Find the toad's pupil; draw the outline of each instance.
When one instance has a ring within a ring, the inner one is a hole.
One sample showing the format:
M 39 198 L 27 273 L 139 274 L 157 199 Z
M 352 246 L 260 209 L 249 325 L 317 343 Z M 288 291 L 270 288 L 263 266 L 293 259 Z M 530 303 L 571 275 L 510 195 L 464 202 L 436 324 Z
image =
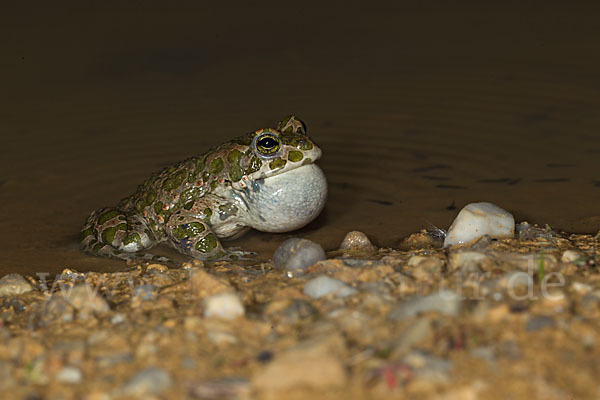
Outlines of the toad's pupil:
M 259 140 L 259 145 L 265 148 L 271 148 L 276 146 L 277 145 L 277 141 L 275 139 L 268 137 Z

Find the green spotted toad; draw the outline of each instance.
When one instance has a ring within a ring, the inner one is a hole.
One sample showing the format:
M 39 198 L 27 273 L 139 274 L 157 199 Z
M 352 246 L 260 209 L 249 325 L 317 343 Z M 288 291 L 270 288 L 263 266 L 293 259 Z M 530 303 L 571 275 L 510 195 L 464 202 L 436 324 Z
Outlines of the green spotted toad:
M 229 259 L 241 256 L 244 252 L 225 250 L 218 239 L 237 237 L 251 228 L 266 232 L 284 232 L 300 228 L 316 218 L 324 206 L 327 194 L 327 185 L 323 172 L 314 162 L 321 157 L 321 150 L 306 134 L 305 125 L 293 115 L 277 123 L 277 129 L 260 129 L 225 143 L 199 156 L 193 157 L 154 174 L 141 185 L 134 194 L 121 200 L 117 207 L 103 208 L 91 213 L 81 231 L 81 246 L 84 251 L 95 255 L 126 259 L 152 259 L 157 257 L 143 252 L 155 244 L 166 242 L 185 255 L 202 260 Z

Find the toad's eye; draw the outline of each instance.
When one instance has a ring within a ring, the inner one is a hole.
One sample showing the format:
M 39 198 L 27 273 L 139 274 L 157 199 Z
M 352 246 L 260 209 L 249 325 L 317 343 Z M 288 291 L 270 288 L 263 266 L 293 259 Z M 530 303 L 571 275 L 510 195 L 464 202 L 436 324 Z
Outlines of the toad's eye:
M 264 156 L 270 156 L 274 155 L 279 151 L 281 147 L 281 143 L 278 137 L 271 133 L 264 133 L 256 138 L 255 143 L 256 148 L 259 153 Z

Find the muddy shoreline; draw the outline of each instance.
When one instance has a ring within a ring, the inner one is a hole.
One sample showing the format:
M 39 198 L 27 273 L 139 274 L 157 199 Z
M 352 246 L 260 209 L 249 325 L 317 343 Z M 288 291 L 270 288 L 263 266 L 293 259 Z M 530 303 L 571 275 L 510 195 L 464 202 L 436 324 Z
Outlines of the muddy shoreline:
M 284 393 L 289 398 L 418 398 L 451 399 L 474 398 L 593 398 L 597 395 L 600 294 L 599 235 L 569 235 L 533 225 L 529 231 L 514 239 L 481 239 L 474 244 L 443 250 L 438 239 L 423 231 L 408 237 L 398 249 L 384 248 L 335 251 L 297 277 L 274 268 L 273 263 L 187 262 L 177 269 L 158 264 L 130 264 L 125 271 L 108 273 L 66 270 L 56 277 L 42 276 L 0 281 L 0 335 L 3 339 L 0 348 L 0 392 L 3 398 L 105 399 L 153 396 L 157 398 L 246 399 L 276 398 Z M 352 289 L 315 298 L 304 289 L 311 280 L 324 275 Z M 212 314 L 210 302 L 226 298 L 242 308 L 218 305 L 231 314 Z

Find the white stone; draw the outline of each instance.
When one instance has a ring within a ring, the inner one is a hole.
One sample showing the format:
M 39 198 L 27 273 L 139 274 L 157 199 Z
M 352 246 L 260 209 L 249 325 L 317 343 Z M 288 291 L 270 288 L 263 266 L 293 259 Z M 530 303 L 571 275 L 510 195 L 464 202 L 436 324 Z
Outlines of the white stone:
M 305 284 L 303 292 L 308 296 L 315 299 L 325 296 L 329 294 L 333 294 L 337 297 L 345 297 L 357 293 L 357 290 L 347 285 L 343 282 L 324 275 L 319 276 L 319 277 L 312 279 Z
M 205 309 L 205 317 L 215 317 L 228 320 L 231 320 L 244 315 L 245 311 L 244 307 L 238 296 L 234 293 L 228 292 L 224 292 L 209 296 L 204 299 Z
M 33 286 L 19 274 L 10 274 L 3 276 L 0 280 L 0 296 L 13 296 L 22 294 L 33 290 Z
M 562 254 L 561 261 L 564 263 L 572 263 L 578 260 L 581 256 L 577 251 L 571 250 L 567 250 Z
M 485 202 L 468 204 L 461 210 L 448 230 L 444 243 L 444 247 L 453 245 L 466 243 L 485 235 L 498 238 L 503 237 L 510 237 L 514 236 L 515 224 L 514 217 L 507 211 L 493 204 Z
M 399 321 L 407 319 L 422 313 L 435 311 L 448 316 L 457 316 L 461 310 L 462 302 L 461 296 L 457 293 L 453 291 L 444 289 L 432 294 L 423 297 L 416 295 L 397 304 L 388 314 L 388 319 Z
M 77 384 L 81 382 L 83 378 L 82 372 L 76 367 L 72 366 L 65 366 L 58 372 L 56 376 L 56 380 L 61 383 L 68 384 Z

